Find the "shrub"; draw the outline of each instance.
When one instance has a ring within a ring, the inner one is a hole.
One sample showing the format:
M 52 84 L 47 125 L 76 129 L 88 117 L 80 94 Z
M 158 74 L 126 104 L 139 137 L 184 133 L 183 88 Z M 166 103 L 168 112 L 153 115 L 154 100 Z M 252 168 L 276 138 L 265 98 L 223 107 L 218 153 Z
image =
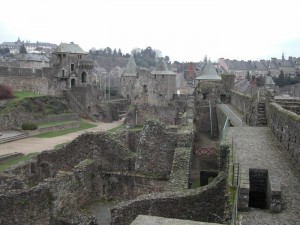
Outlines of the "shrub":
M 36 124 L 32 123 L 23 123 L 22 126 L 22 130 L 36 130 L 38 127 Z
M 5 86 L 7 85 L 0 84 L 0 99 L 8 99 L 13 97 L 14 95 L 13 96 L 13 91 L 11 87 L 9 86 Z

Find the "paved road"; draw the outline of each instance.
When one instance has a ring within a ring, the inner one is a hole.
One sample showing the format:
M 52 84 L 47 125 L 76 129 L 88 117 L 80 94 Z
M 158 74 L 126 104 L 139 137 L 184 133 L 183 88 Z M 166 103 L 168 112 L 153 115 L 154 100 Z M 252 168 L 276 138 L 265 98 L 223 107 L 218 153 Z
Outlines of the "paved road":
M 0 144 L 0 155 L 8 154 L 9 153 L 18 152 L 26 154 L 34 152 L 40 152 L 44 150 L 48 150 L 53 149 L 55 145 L 60 144 L 74 140 L 76 137 L 84 133 L 89 132 L 93 132 L 104 131 L 118 126 L 122 124 L 124 120 L 119 120 L 121 121 L 115 121 L 111 123 L 97 122 L 93 123 L 97 125 L 97 127 L 92 128 L 72 133 L 62 136 L 50 138 L 42 138 L 32 137 L 15 141 L 2 144 Z
M 285 225 L 296 225 L 300 224 L 300 176 L 299 165 L 295 164 L 286 151 L 282 148 L 281 144 L 277 141 L 268 127 L 239 127 L 235 128 L 229 128 L 227 139 L 229 144 L 231 141 L 231 137 L 233 137 L 234 149 L 237 153 L 237 157 L 241 167 L 241 174 L 246 173 L 251 168 L 268 169 L 269 178 L 280 188 L 282 193 L 283 211 L 280 213 L 270 213 L 269 210 L 262 210 L 251 207 L 249 212 L 239 212 L 241 225 L 272 225 L 276 224 Z

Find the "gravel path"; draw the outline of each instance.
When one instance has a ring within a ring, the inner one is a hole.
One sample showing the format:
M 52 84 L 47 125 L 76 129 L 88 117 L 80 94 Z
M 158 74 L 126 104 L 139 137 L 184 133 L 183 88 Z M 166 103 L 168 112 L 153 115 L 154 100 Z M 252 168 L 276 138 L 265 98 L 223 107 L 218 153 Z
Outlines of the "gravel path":
M 84 133 L 89 132 L 95 132 L 108 130 L 112 128 L 116 127 L 122 124 L 124 120 L 119 120 L 121 121 L 115 121 L 111 123 L 98 122 L 92 123 L 97 125 L 97 127 L 92 128 L 76 132 L 61 136 L 50 138 L 42 138 L 32 137 L 19 140 L 2 144 L 0 144 L 0 155 L 8 154 L 9 153 L 18 152 L 26 154 L 34 152 L 40 152 L 44 150 L 48 150 L 53 149 L 55 145 L 60 144 L 74 140 L 76 137 Z

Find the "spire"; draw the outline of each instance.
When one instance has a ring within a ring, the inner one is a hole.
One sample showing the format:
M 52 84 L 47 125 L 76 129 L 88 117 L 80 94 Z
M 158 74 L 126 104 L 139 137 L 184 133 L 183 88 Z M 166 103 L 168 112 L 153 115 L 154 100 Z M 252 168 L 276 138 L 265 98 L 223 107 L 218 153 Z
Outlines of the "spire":
M 285 61 L 284 52 L 282 54 L 282 61 Z
M 152 74 L 163 74 L 176 75 L 175 73 L 170 70 L 169 69 L 167 65 L 167 64 L 164 59 L 160 59 L 160 60 L 156 68 L 154 68 L 156 69 L 152 71 Z
M 129 60 L 127 64 L 123 74 L 121 75 L 124 76 L 136 76 L 137 72 L 137 66 L 134 59 L 133 55 L 131 55 Z

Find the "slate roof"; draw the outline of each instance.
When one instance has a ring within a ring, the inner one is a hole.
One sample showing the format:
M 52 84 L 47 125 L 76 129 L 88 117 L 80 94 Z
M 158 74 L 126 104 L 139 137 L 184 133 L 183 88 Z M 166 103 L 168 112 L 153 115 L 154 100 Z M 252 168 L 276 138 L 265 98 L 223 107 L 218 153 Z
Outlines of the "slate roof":
M 176 76 L 176 73 L 172 72 L 174 71 L 169 70 L 169 69 L 165 61 L 163 59 L 161 60 L 160 61 L 157 66 L 151 73 L 155 75 L 172 75 Z
M 135 77 L 137 73 L 137 66 L 134 59 L 133 55 L 131 55 L 129 61 L 128 61 L 125 69 L 122 75 L 122 77 Z
M 50 61 L 49 58 L 46 57 L 46 56 L 38 54 L 33 54 L 27 53 L 29 54 L 21 54 L 16 56 L 17 59 L 21 61 L 35 61 L 44 62 L 48 62 Z
M 66 43 L 62 43 L 55 49 L 53 53 L 55 54 L 56 53 L 63 53 L 80 54 L 86 54 L 88 53 L 84 51 L 78 44 L 74 44 L 72 41 L 70 44 Z
M 221 80 L 221 78 L 219 74 L 217 72 L 215 66 L 210 62 L 212 61 L 208 61 L 204 67 L 203 70 L 200 75 L 195 78 L 197 80 Z

